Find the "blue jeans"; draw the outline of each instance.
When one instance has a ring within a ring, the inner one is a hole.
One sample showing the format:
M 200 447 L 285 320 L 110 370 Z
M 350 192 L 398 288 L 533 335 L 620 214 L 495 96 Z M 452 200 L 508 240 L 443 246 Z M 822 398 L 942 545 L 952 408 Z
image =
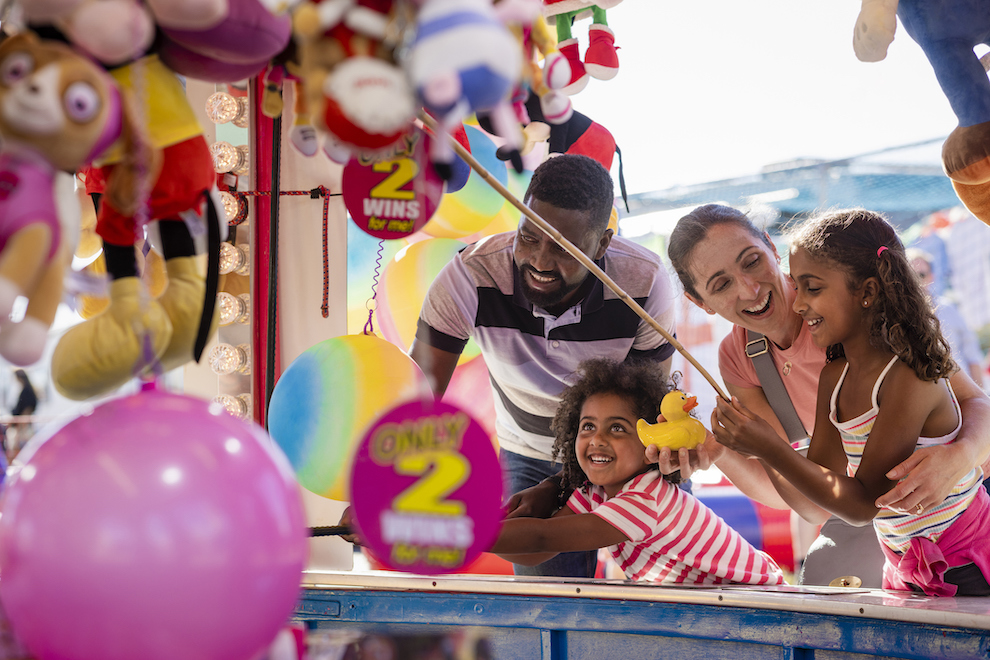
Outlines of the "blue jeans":
M 537 484 L 547 477 L 557 474 L 562 469 L 560 464 L 527 457 L 507 451 L 500 451 L 500 459 L 502 463 L 504 490 L 507 498 L 513 494 Z M 597 551 L 561 553 L 547 561 L 533 567 L 514 564 L 514 574 L 522 576 L 594 577 L 597 566 Z

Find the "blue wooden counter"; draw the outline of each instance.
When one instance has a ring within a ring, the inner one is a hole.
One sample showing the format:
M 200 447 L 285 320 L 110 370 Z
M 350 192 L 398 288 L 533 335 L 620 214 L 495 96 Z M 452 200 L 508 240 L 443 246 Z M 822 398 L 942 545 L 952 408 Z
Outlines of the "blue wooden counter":
M 774 587 L 671 588 L 617 581 L 473 576 L 422 577 L 391 573 L 307 572 L 296 617 L 313 627 L 357 630 L 386 629 L 391 633 L 441 631 L 460 626 L 478 627 L 492 643 L 497 659 L 539 659 L 648 660 L 654 658 L 699 659 L 852 660 L 865 657 L 963 660 L 990 657 L 990 598 L 935 598 L 879 590 L 815 587 Z

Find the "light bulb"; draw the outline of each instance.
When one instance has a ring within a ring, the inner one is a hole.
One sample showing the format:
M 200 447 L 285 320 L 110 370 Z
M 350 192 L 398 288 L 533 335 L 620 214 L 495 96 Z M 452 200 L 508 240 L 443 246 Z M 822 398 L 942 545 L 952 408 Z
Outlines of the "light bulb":
M 249 358 L 248 351 L 244 349 L 249 347 L 245 344 L 235 346 L 225 343 L 219 343 L 211 350 L 208 360 L 212 371 L 218 375 L 230 375 L 249 368 Z
M 228 222 L 234 222 L 238 220 L 241 210 L 241 200 L 235 195 L 226 191 L 220 191 L 220 197 Z
M 249 127 L 249 122 L 250 118 L 249 116 L 247 102 L 245 97 L 235 97 L 238 103 L 239 109 L 238 114 L 230 121 L 236 127 L 245 129 Z
M 250 376 L 252 372 L 251 367 L 251 348 L 249 344 L 239 344 L 237 347 L 244 357 L 244 363 L 239 367 L 238 372 L 244 375 Z
M 248 173 L 249 169 L 248 147 L 245 145 L 235 147 L 227 141 L 219 141 L 211 144 L 210 149 L 215 171 L 221 174 L 230 172 L 240 176 Z
M 251 396 L 247 392 L 236 396 L 228 394 L 220 394 L 213 399 L 214 402 L 219 404 L 230 414 L 238 418 L 243 419 L 247 418 L 251 408 Z
M 243 302 L 245 307 L 245 311 L 242 315 L 237 318 L 237 323 L 244 324 L 250 324 L 250 293 L 243 293 L 238 296 Z
M 233 272 L 240 275 L 248 275 L 250 271 L 249 248 L 247 244 L 236 246 L 228 242 L 222 242 L 221 246 L 219 262 L 219 274 L 227 274 Z
M 217 298 L 217 304 L 219 311 L 219 325 L 226 326 L 241 320 L 239 319 L 247 313 L 247 304 L 243 299 L 226 292 L 219 292 Z
M 240 105 L 235 97 L 224 92 L 217 92 L 208 97 L 206 103 L 206 113 L 209 119 L 215 124 L 221 124 L 233 121 L 241 111 Z

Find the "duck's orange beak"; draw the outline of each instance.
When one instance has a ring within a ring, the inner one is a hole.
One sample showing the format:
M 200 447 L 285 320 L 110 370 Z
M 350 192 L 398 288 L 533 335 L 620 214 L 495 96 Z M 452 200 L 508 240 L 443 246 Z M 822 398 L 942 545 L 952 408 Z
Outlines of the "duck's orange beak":
M 691 396 L 686 398 L 685 403 L 683 406 L 683 409 L 686 413 L 698 405 L 697 398 L 696 396 Z

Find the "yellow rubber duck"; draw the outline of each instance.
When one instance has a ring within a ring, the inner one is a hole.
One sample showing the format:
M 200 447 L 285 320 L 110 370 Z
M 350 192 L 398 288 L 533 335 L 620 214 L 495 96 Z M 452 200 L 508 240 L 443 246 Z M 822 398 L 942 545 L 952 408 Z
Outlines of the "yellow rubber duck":
M 707 432 L 702 423 L 688 414 L 691 409 L 698 405 L 696 396 L 689 396 L 678 390 L 673 390 L 663 397 L 660 408 L 661 413 L 666 421 L 654 424 L 640 418 L 637 423 L 637 432 L 644 447 L 651 444 L 661 447 L 669 447 L 673 452 L 683 447 L 691 449 L 704 442 Z

